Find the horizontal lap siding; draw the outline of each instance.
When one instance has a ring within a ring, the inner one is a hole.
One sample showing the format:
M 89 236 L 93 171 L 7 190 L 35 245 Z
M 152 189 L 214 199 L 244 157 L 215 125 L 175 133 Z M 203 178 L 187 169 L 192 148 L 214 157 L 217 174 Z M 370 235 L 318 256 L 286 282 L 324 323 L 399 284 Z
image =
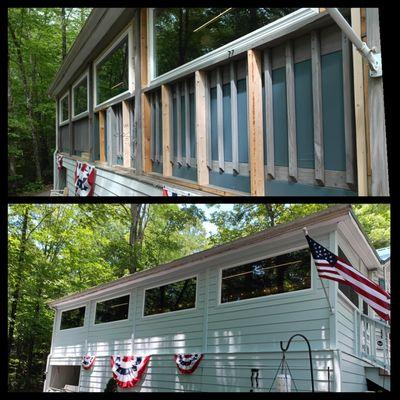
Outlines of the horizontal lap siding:
M 338 298 L 337 321 L 338 342 L 339 342 L 340 349 L 349 353 L 354 353 L 355 349 L 355 342 L 356 338 L 354 318 L 354 312 L 352 307 L 343 299 L 342 299 L 339 294 Z
M 162 190 L 151 185 L 146 184 L 127 177 L 97 168 L 96 169 L 95 196 L 160 196 L 162 191 Z M 64 157 L 63 162 L 64 167 L 67 169 L 67 185 L 71 196 L 75 192 L 73 179 L 76 162 L 75 160 Z
M 364 363 L 348 354 L 342 353 L 341 371 L 342 387 L 342 391 L 355 392 L 365 392 L 367 389 L 365 371 L 365 367 L 366 363 Z

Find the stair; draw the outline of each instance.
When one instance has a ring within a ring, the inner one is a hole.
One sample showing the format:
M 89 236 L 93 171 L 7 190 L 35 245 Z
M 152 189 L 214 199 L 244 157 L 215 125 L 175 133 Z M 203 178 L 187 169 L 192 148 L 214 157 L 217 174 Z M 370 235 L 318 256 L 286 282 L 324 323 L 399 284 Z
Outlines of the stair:
M 390 371 L 387 370 L 380 367 L 372 366 L 365 366 L 365 374 L 367 381 L 368 386 L 368 390 L 376 391 L 390 391 L 390 382 L 391 380 Z

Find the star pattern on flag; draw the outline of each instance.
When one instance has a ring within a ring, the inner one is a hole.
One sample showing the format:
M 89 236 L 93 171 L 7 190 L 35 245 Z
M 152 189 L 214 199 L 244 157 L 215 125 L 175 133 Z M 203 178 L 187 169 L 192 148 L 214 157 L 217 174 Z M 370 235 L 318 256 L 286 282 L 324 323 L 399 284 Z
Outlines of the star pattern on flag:
M 336 263 L 337 261 L 337 257 L 331 252 L 313 240 L 311 238 L 307 237 L 308 242 L 314 259 L 324 260 L 328 261 L 331 265 Z

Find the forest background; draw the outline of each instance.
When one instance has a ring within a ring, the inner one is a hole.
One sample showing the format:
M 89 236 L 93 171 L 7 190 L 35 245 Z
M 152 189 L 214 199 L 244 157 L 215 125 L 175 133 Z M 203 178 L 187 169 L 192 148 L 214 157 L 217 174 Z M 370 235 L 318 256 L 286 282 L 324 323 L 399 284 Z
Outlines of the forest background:
M 233 205 L 149 204 L 15 204 L 9 206 L 8 227 L 8 317 L 9 391 L 42 391 L 46 361 L 50 348 L 54 313 L 47 305 L 48 301 L 139 271 L 144 270 L 279 224 L 288 222 L 328 207 L 324 204 L 237 204 Z M 365 231 L 376 249 L 390 245 L 390 206 L 383 204 L 365 204 L 352 206 Z

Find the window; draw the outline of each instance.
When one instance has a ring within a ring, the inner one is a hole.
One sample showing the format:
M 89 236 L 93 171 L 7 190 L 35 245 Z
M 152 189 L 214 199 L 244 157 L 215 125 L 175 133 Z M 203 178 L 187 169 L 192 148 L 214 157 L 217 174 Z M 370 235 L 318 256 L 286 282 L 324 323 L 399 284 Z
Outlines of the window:
M 382 289 L 386 290 L 385 283 L 385 279 L 383 278 L 379 278 L 378 283 L 379 285 Z
M 74 86 L 72 90 L 73 96 L 73 115 L 74 117 L 84 113 L 88 111 L 88 74 L 86 73 L 83 79 L 82 79 Z
M 156 8 L 153 12 L 153 30 L 154 52 L 153 56 L 155 61 L 154 70 L 154 77 L 161 75 L 175 68 L 199 57 L 282 17 L 296 10 L 295 8 L 213 8 Z
M 69 119 L 69 95 L 67 92 L 60 100 L 60 108 L 59 110 L 60 114 L 59 121 L 60 119 L 60 124 L 68 121 Z
M 84 325 L 85 307 L 82 307 L 78 308 L 66 311 L 63 311 L 61 315 L 61 319 L 60 330 L 81 327 Z
M 196 277 L 180 281 L 155 288 L 146 290 L 145 293 L 144 316 L 169 312 L 193 308 L 195 307 L 196 299 L 196 286 L 197 278 Z
M 126 33 L 122 40 L 114 47 L 112 49 L 105 57 L 95 64 L 96 78 L 96 101 L 98 105 L 129 90 L 129 35 Z
M 305 249 L 262 260 L 231 268 L 224 269 L 222 272 L 221 297 L 221 303 L 236 301 L 304 289 L 311 287 L 310 251 Z
M 95 324 L 97 324 L 115 321 L 121 320 L 128 319 L 129 305 L 129 295 L 124 296 L 105 301 L 99 302 L 97 303 L 96 307 Z
M 340 291 L 358 308 L 359 306 L 359 299 L 358 295 L 351 286 L 343 284 L 339 282 L 338 286 Z M 338 249 L 338 256 L 343 259 L 347 261 L 350 265 L 351 264 L 340 247 Z

